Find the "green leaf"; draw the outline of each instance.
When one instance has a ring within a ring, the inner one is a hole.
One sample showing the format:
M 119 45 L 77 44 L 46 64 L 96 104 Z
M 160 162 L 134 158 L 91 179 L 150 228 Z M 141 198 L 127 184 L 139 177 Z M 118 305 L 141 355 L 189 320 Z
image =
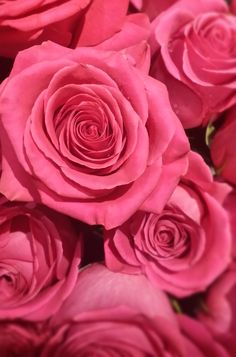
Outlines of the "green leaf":
M 205 136 L 205 142 L 208 147 L 210 146 L 211 138 L 212 140 L 212 135 L 215 130 L 215 127 L 211 124 L 209 124 L 206 129 Z
M 173 308 L 176 313 L 181 314 L 182 312 L 182 310 L 179 303 L 176 299 L 171 299 L 171 303 Z

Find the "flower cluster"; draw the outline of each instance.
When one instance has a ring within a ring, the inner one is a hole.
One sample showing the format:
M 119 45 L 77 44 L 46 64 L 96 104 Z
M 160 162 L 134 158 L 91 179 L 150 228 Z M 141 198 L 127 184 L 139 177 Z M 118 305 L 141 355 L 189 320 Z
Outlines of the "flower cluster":
M 36 0 L 20 1 L 0 0 L 0 295 L 0 356 L 125 356 L 234 357 L 236 353 L 236 153 L 236 1 L 214 0 L 59 0 Z

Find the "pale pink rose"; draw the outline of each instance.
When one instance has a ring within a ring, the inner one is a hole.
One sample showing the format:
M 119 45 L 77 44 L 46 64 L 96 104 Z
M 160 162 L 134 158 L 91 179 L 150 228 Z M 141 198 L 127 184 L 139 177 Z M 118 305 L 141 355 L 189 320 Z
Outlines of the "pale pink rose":
M 206 357 L 210 356 L 219 357 L 233 357 L 233 355 L 229 354 L 221 342 L 216 339 L 206 328 L 203 324 L 183 314 L 179 314 L 178 319 L 181 331 L 182 336 L 182 340 L 184 344 L 186 357 L 192 356 L 193 357 Z
M 78 268 L 81 258 L 81 240 L 80 233 L 76 234 L 68 218 L 62 216 L 44 207 L 34 207 L 34 204 L 15 204 L 8 202 L 1 203 L 0 220 L 0 320 L 23 318 L 29 320 L 43 320 L 51 316 L 58 309 L 74 287 L 77 279 L 78 272 Z
M 124 356 L 128 355 L 133 357 L 140 356 L 185 356 L 176 318 L 164 293 L 158 289 L 151 286 L 149 282 L 142 276 L 132 276 L 111 272 L 101 265 L 95 264 L 83 270 L 79 275 L 78 283 L 71 295 L 50 323 L 53 335 L 45 346 L 42 356 L 76 356 L 89 355 Z
M 216 169 L 217 173 L 230 183 L 236 185 L 236 154 L 235 156 L 236 148 L 235 136 L 236 128 L 236 107 L 235 107 L 226 114 L 225 120 L 222 126 L 216 132 L 211 141 L 210 147 L 211 155 L 212 160 Z
M 189 128 L 204 125 L 216 119 L 218 114 L 236 103 L 236 95 L 235 68 L 236 62 L 235 58 L 236 18 L 229 13 L 229 8 L 224 0 L 201 0 L 197 1 L 181 0 L 176 3 L 154 20 L 153 24 L 153 33 L 151 41 L 153 55 L 152 59 L 153 63 L 151 74 L 166 84 L 168 89 L 172 106 L 185 128 Z
M 175 190 L 161 213 L 158 209 L 158 194 L 154 191 L 139 211 L 120 227 L 109 231 L 105 231 L 105 248 L 106 264 L 111 270 L 134 274 L 144 273 L 150 281 L 170 293 L 179 297 L 183 297 L 205 290 L 227 267 L 231 260 L 231 235 L 228 215 L 222 204 L 230 188 L 219 183 L 214 183 L 209 169 L 200 156 L 192 152 L 189 156 L 189 170 Z
M 177 0 L 131 0 L 130 2 L 140 11 L 147 13 L 150 19 L 152 20 L 163 11 L 165 10 L 176 2 Z
M 121 29 L 126 13 L 128 5 L 128 0 L 63 0 L 59 2 L 56 0 L 29 0 L 25 1 L 1 1 L 0 6 L 0 55 L 8 57 L 14 57 L 18 51 L 22 50 L 36 44 L 39 44 L 46 40 L 50 40 L 65 46 L 69 46 L 73 47 L 77 44 L 88 46 L 95 45 L 105 40 Z
M 8 321 L 0 322 L 0 351 L 2 357 L 20 356 L 29 357 L 34 357 L 39 355 L 40 349 L 48 336 L 47 334 L 47 330 L 43 330 L 43 326 L 22 321 L 14 321 L 12 322 Z
M 100 224 L 109 229 L 119 225 L 129 218 L 142 204 L 155 188 L 160 188 L 159 207 L 163 207 L 178 182 L 180 177 L 186 170 L 189 146 L 187 138 L 180 123 L 171 108 L 167 91 L 165 86 L 132 66 L 123 54 L 89 48 L 68 49 L 52 43 L 48 42 L 21 52 L 16 58 L 12 72 L 0 88 L 1 92 L 0 108 L 1 118 L 2 171 L 0 190 L 9 200 L 33 201 L 41 202 L 59 211 L 91 224 Z

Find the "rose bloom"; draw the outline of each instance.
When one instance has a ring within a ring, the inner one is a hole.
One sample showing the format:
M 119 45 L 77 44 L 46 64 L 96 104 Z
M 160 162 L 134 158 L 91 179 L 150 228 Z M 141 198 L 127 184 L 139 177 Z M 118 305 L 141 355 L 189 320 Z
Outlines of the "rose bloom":
M 186 171 L 187 157 L 189 146 L 187 138 L 177 118 L 171 108 L 167 91 L 165 86 L 132 66 L 125 56 L 119 53 L 87 48 L 79 48 L 74 51 L 49 42 L 24 51 L 18 55 L 9 78 L 4 81 L 1 87 L 0 111 L 1 117 L 2 171 L 0 190 L 9 200 L 34 201 L 41 202 L 59 211 L 91 224 L 100 224 L 110 228 L 117 226 L 129 218 L 152 192 L 157 185 L 160 192 L 159 207 L 163 206 L 179 180 L 180 175 Z
M 156 16 L 176 2 L 178 0 L 167 0 L 163 1 L 153 0 L 131 0 L 130 2 L 140 11 L 147 13 L 150 19 L 153 20 Z
M 21 50 L 36 44 L 39 44 L 46 40 L 51 40 L 65 46 L 87 45 L 85 46 L 95 45 L 105 40 L 121 29 L 126 13 L 128 5 L 128 0 L 63 0 L 59 3 L 55 0 L 28 0 L 26 1 L 1 1 L 0 6 L 0 55 L 8 57 L 13 57 Z
M 236 107 L 235 107 L 229 111 L 226 116 L 223 125 L 217 130 L 212 139 L 210 145 L 211 157 L 217 172 L 221 176 L 226 180 L 232 184 L 236 186 L 236 158 L 235 154 L 236 146 L 235 140 L 236 124 Z
M 81 243 L 80 234 L 75 234 L 69 219 L 44 207 L 34 207 L 34 204 L 14 204 L 2 201 L 0 217 L 0 319 L 11 319 L 22 318 L 30 320 L 42 320 L 51 316 L 60 306 L 70 293 L 76 282 L 81 255 L 80 249 Z
M 111 272 L 102 265 L 96 264 L 84 269 L 79 275 L 78 283 L 71 295 L 51 321 L 52 336 L 45 345 L 42 356 L 94 356 L 153 356 L 184 356 L 183 345 L 175 316 L 164 293 L 158 289 L 151 286 L 144 276 L 133 276 Z
M 231 236 L 229 220 L 226 210 L 222 207 L 222 203 L 231 188 L 218 183 L 214 183 L 209 169 L 200 156 L 192 152 L 189 156 L 189 168 L 187 173 L 175 190 L 161 213 L 155 210 L 158 205 L 158 197 L 154 192 L 139 211 L 120 227 L 109 231 L 105 231 L 105 248 L 106 264 L 111 270 L 134 274 L 143 273 L 154 283 L 170 293 L 179 297 L 184 297 L 205 290 L 209 284 L 214 281 L 230 262 L 231 258 Z
M 5 357 L 14 356 L 34 357 L 39 355 L 40 349 L 45 341 L 47 337 L 47 332 L 42 330 L 43 325 L 41 326 L 23 321 L 15 321 L 11 322 L 7 321 L 2 321 L 4 322 L 0 322 L 0 346 L 1 356 Z
M 172 106 L 185 128 L 189 128 L 204 125 L 216 119 L 217 115 L 233 105 L 236 101 L 235 88 L 235 58 L 236 18 L 230 14 L 225 0 L 201 0 L 197 1 L 181 0 L 160 15 L 153 23 L 153 33 L 151 42 L 153 53 L 153 63 L 151 74 L 156 78 L 162 81 L 167 85 Z

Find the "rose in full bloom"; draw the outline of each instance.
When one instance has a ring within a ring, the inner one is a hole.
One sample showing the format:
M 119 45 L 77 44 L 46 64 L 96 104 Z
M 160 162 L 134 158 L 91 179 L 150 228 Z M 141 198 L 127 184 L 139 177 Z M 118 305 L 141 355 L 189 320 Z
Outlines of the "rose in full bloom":
M 34 204 L 9 203 L 2 199 L 0 217 L 0 320 L 23 318 L 29 320 L 43 320 L 51 316 L 60 306 L 70 293 L 76 283 L 78 272 L 78 268 L 81 258 L 81 239 L 80 234 L 75 233 L 69 219 L 44 207 L 34 207 Z
M 95 45 L 105 40 L 121 29 L 126 13 L 129 0 L 63 0 L 59 2 L 56 0 L 43 0 L 11 1 L 7 0 L 0 3 L 0 55 L 8 57 L 14 57 L 18 51 L 22 50 L 36 44 L 39 44 L 46 40 L 50 40 L 65 46 L 88 45 Z
M 34 357 L 39 355 L 40 349 L 47 337 L 47 330 L 43 331 L 42 326 L 35 324 L 23 321 L 4 321 L 0 323 L 0 346 L 1 356 L 5 357 L 14 356 Z
M 161 209 L 178 182 L 180 177 L 186 170 L 189 145 L 181 124 L 171 108 L 167 91 L 165 86 L 132 66 L 125 56 L 119 53 L 89 48 L 68 49 L 52 43 L 48 42 L 22 52 L 17 56 L 13 69 L 9 77 L 3 84 L 0 101 L 2 160 L 2 173 L 0 185 L 0 191 L 10 200 L 32 201 L 41 202 L 57 210 L 90 224 L 99 224 L 112 228 L 122 223 L 131 216 L 152 192 L 156 186 L 159 191 L 159 208 Z
M 181 0 L 162 13 L 153 23 L 152 47 L 153 53 L 153 65 L 151 73 L 154 77 L 164 82 L 168 87 L 171 103 L 185 128 L 189 128 L 204 125 L 216 119 L 217 115 L 233 105 L 236 101 L 235 67 L 236 61 L 235 39 L 236 35 L 236 18 L 230 14 L 228 6 L 224 0 L 201 0 L 197 1 Z
M 116 229 L 105 232 L 105 246 L 106 264 L 112 271 L 121 271 L 133 274 L 144 273 L 152 283 L 156 284 L 170 293 L 179 297 L 184 297 L 205 290 L 227 267 L 231 260 L 231 231 L 227 211 L 222 207 L 222 203 L 230 190 L 229 186 L 214 182 L 209 169 L 200 156 L 195 153 L 191 152 L 189 156 L 189 170 L 175 190 L 161 213 L 155 210 L 158 205 L 158 198 L 154 191 L 152 195 L 144 204 L 140 210 L 121 226 Z
M 147 13 L 150 19 L 153 20 L 156 16 L 176 2 L 178 0 L 167 0 L 163 1 L 151 0 L 131 0 L 131 3 L 140 11 Z
M 235 156 L 236 148 L 235 136 L 236 128 L 236 107 L 234 106 L 227 114 L 225 120 L 223 124 L 216 132 L 211 141 L 210 147 L 211 155 L 212 160 L 216 169 L 217 173 L 230 183 L 236 186 L 236 154 Z
M 71 295 L 51 321 L 52 336 L 45 345 L 42 355 L 43 357 L 50 356 L 126 356 L 185 356 L 176 318 L 164 293 L 158 289 L 151 286 L 144 276 L 133 276 L 111 272 L 101 265 L 95 264 L 83 270 L 79 275 L 78 283 Z

